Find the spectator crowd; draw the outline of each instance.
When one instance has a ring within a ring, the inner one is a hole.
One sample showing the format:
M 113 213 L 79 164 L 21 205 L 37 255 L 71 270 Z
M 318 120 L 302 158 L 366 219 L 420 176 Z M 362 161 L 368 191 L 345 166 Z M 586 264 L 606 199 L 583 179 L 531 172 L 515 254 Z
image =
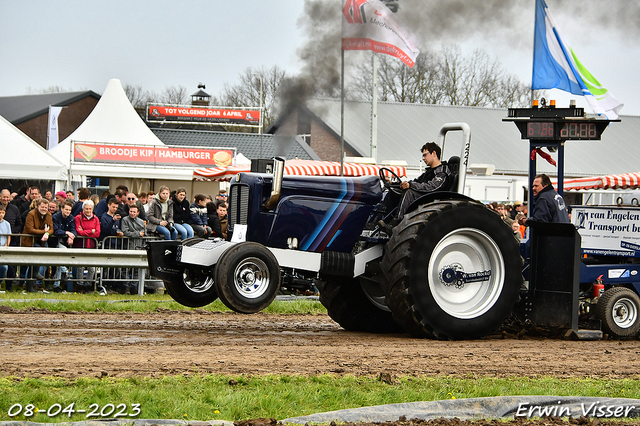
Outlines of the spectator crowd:
M 527 213 L 527 204 L 519 201 L 512 203 L 514 204 L 494 202 L 487 204 L 487 207 L 495 211 L 507 225 L 511 226 L 515 239 L 519 241 L 525 238 L 526 234 L 526 227 L 518 223 L 518 220 L 522 217 L 526 217 Z
M 59 191 L 53 194 L 51 190 L 45 190 L 43 196 L 37 186 L 23 188 L 13 193 L 6 189 L 0 190 L 0 246 L 7 247 L 13 246 L 55 248 L 113 248 L 140 249 L 145 238 L 184 239 L 194 237 L 227 239 L 227 193 L 222 189 L 215 199 L 205 194 L 196 194 L 190 204 L 186 196 L 187 190 L 181 187 L 172 192 L 167 186 L 161 186 L 157 193 L 152 191 L 135 194 L 125 186 L 118 186 L 113 194 L 106 191 L 100 196 L 93 194 L 86 188 L 80 188 L 77 192 L 77 201 L 73 191 Z M 37 265 L 26 266 L 0 265 L 0 284 L 5 281 L 5 291 L 19 291 L 32 292 L 37 290 L 61 292 L 68 291 L 94 291 L 95 268 L 72 268 Z M 119 292 L 127 291 L 126 286 L 120 285 Z M 136 286 L 132 285 L 131 292 L 137 292 Z

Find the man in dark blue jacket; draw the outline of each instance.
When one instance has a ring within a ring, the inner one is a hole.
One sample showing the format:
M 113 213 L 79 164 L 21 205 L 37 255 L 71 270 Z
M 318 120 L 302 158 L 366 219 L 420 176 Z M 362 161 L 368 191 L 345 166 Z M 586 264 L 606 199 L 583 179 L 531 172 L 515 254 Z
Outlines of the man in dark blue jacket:
M 519 224 L 527 226 L 534 222 L 561 223 L 570 223 L 567 209 L 564 200 L 561 195 L 556 192 L 552 186 L 550 178 L 545 174 L 540 174 L 533 179 L 532 190 L 534 197 L 534 208 L 530 218 L 522 217 L 518 220 Z
M 74 217 L 71 213 L 74 203 L 70 200 L 64 200 L 60 206 L 60 210 L 52 215 L 53 229 L 53 236 L 49 240 L 49 247 L 58 248 L 68 248 L 73 246 L 73 242 L 77 234 Z M 54 286 L 53 291 L 60 292 L 64 290 L 60 285 L 60 282 L 63 272 L 67 273 L 67 267 L 61 266 L 56 268 Z M 71 282 L 68 291 L 74 290 Z
M 109 200 L 108 205 L 108 209 L 99 219 L 101 232 L 98 240 L 102 242 L 107 237 L 112 237 L 120 234 L 120 223 L 121 215 L 117 211 L 120 205 L 119 200 L 115 197 Z M 117 242 L 112 239 L 111 240 L 108 248 L 119 248 Z

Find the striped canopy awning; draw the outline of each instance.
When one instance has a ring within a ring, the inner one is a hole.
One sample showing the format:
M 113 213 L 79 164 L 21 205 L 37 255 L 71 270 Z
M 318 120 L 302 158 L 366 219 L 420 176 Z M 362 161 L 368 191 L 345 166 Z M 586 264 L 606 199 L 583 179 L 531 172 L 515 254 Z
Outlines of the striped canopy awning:
M 340 162 L 305 160 L 290 160 L 285 162 L 284 175 L 313 176 L 340 176 Z M 238 172 L 250 172 L 250 165 L 242 165 L 238 166 L 231 166 L 220 168 L 216 168 L 194 169 L 194 178 L 198 180 L 210 180 L 227 181 L 234 177 Z M 406 177 L 406 168 L 402 166 L 389 166 L 349 163 L 344 163 L 344 176 L 355 176 L 378 175 L 379 170 L 384 167 L 389 169 L 396 173 L 399 177 Z
M 640 172 L 633 173 L 629 173 L 585 178 L 570 179 L 564 180 L 564 191 L 572 191 L 594 189 L 638 189 L 640 186 Z

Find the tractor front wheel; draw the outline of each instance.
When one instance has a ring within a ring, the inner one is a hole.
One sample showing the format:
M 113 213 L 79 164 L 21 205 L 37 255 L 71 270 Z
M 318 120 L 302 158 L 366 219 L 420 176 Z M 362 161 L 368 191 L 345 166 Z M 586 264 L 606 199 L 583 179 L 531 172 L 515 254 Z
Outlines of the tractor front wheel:
M 215 271 L 215 282 L 219 297 L 226 306 L 236 312 L 248 314 L 259 312 L 268 306 L 275 298 L 280 287 L 281 276 L 278 263 L 274 255 L 263 245 L 252 242 L 244 242 L 235 245 L 223 253 L 219 259 Z
M 182 279 L 178 278 L 164 281 L 168 293 L 174 300 L 183 305 L 191 307 L 200 307 L 208 305 L 218 298 L 218 294 L 214 284 L 213 278 L 210 270 L 205 268 L 185 268 L 182 275 Z

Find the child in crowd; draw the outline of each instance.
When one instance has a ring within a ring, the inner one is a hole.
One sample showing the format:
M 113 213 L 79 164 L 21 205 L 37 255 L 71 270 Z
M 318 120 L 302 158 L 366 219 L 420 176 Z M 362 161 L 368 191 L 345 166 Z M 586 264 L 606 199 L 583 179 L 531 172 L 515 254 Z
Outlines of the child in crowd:
M 0 247 L 8 247 L 10 243 L 11 239 L 11 235 L 1 235 L 4 234 L 11 234 L 11 228 L 10 224 L 6 221 L 4 219 L 6 212 L 5 206 L 0 203 Z M 0 283 L 6 277 L 8 269 L 8 265 L 0 265 Z

